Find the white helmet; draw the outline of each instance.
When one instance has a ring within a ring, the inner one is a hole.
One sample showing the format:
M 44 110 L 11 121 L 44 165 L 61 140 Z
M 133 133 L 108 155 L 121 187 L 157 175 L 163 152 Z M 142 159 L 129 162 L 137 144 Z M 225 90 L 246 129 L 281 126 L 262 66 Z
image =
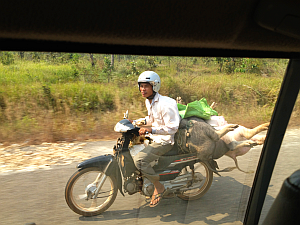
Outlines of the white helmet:
M 140 87 L 140 83 L 150 83 L 152 85 L 153 89 L 154 92 L 158 92 L 160 90 L 161 82 L 160 78 L 158 74 L 152 71 L 146 71 L 142 73 L 141 73 L 138 79 L 138 83 Z

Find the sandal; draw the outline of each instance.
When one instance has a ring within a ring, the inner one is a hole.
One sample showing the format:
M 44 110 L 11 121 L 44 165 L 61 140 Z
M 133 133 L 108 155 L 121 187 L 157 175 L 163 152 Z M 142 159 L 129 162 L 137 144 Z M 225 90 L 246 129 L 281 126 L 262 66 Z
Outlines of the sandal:
M 153 200 L 154 201 L 158 199 L 159 198 L 161 199 L 159 200 L 154 204 L 151 204 L 152 201 L 150 203 L 150 207 L 156 207 L 160 202 L 162 198 L 166 191 L 166 188 L 162 193 L 156 194 L 154 199 Z

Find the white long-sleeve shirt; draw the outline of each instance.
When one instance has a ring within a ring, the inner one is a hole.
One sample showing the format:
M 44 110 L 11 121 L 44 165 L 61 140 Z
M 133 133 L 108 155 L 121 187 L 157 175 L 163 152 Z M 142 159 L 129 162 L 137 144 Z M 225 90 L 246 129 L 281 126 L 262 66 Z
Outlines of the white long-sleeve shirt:
M 180 121 L 180 116 L 178 110 L 176 101 L 174 99 L 164 96 L 157 93 L 156 94 L 150 105 L 150 100 L 146 99 L 146 105 L 148 112 L 148 116 L 144 119 L 146 119 L 147 125 L 152 125 L 152 133 L 150 136 L 154 142 L 160 143 L 164 145 L 169 143 L 173 145 L 174 143 L 174 136 L 178 129 Z

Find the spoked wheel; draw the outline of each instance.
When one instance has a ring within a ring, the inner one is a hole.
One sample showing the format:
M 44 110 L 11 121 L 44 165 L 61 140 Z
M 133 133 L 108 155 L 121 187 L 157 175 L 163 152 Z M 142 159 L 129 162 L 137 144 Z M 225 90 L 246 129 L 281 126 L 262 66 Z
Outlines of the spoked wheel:
M 93 167 L 95 168 L 88 168 L 77 171 L 69 180 L 66 186 L 65 193 L 65 198 L 68 205 L 73 211 L 81 215 L 86 216 L 92 216 L 99 215 L 110 207 L 114 201 L 117 195 L 117 190 L 116 181 L 115 177 L 107 176 L 98 169 L 99 168 Z M 97 195 L 97 189 L 99 189 L 99 193 Z
M 199 162 L 194 165 L 195 178 L 192 184 L 189 188 L 191 188 L 191 190 L 186 190 L 182 192 L 183 193 L 176 195 L 180 198 L 184 200 L 193 200 L 198 199 L 204 195 L 209 189 L 212 183 L 213 177 L 213 172 L 209 170 L 208 166 L 203 162 Z M 192 170 L 188 167 L 187 167 L 182 170 L 180 175 L 183 175 L 188 173 L 192 173 Z

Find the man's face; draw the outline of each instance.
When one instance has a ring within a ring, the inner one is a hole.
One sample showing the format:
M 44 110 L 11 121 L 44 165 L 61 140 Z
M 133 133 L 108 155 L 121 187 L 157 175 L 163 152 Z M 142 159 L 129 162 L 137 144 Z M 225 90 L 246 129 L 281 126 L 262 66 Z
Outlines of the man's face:
M 153 89 L 151 84 L 149 83 L 141 83 L 140 86 L 140 91 L 142 95 L 142 96 L 146 98 L 151 96 L 153 93 Z

